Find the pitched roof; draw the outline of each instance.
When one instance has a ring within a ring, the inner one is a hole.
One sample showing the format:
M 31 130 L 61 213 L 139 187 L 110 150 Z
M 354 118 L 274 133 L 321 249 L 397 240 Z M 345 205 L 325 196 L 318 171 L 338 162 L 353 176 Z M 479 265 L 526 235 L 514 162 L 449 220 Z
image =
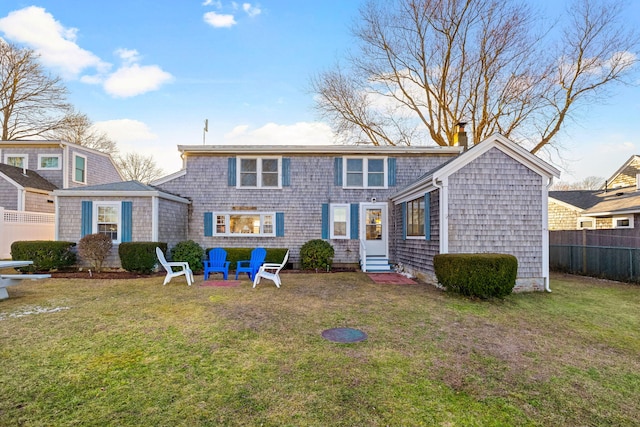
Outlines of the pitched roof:
M 52 191 L 58 188 L 57 186 L 41 176 L 37 172 L 28 169 L 24 170 L 22 168 L 0 163 L 0 173 L 1 173 L 16 183 L 24 188 L 29 188 L 47 191 Z
M 593 190 L 570 190 L 566 191 L 549 191 L 549 197 L 584 210 L 592 207 L 599 203 L 602 200 L 596 195 L 602 191 L 600 190 L 595 191 Z
M 624 214 L 640 212 L 640 191 L 633 185 L 628 187 L 612 189 L 607 191 L 599 190 L 554 191 L 549 193 L 549 197 L 582 209 L 581 214 L 587 216 L 607 216 L 619 214 Z
M 636 185 L 636 177 L 640 172 L 640 156 L 636 155 L 632 155 L 609 179 L 607 179 L 603 185 L 602 189 L 604 189 L 606 184 L 610 188 L 617 186 Z

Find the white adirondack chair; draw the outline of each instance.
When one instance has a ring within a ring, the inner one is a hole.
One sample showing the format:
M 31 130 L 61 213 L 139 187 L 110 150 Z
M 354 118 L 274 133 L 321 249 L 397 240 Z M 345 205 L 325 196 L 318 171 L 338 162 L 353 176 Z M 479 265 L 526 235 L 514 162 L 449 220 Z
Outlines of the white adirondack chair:
M 156 247 L 156 251 L 157 257 L 159 261 L 163 267 L 167 272 L 163 285 L 169 283 L 172 278 L 182 275 L 185 275 L 187 282 L 190 287 L 194 280 L 193 274 L 187 262 L 168 262 L 165 257 L 162 250 L 158 247 Z M 177 267 L 177 270 L 173 271 L 173 267 Z
M 258 283 L 260 283 L 261 278 L 264 278 L 273 281 L 278 288 L 279 288 L 281 284 L 281 280 L 279 276 L 279 273 L 286 264 L 289 256 L 289 251 L 287 251 L 281 264 L 269 263 L 264 263 L 260 268 L 254 277 L 253 286 L 254 289 Z

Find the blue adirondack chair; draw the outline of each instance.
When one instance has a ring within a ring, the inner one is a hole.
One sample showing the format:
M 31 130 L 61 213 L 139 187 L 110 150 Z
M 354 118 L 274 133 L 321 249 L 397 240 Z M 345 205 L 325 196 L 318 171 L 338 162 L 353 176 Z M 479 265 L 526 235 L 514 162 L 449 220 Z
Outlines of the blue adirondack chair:
M 263 248 L 254 248 L 251 253 L 251 260 L 242 260 L 237 262 L 236 275 L 236 281 L 240 273 L 245 272 L 248 274 L 249 278 L 253 281 L 256 274 L 265 260 L 266 256 L 266 250 Z
M 227 280 L 230 263 L 230 261 L 226 261 L 227 254 L 225 250 L 221 248 L 214 248 L 209 251 L 209 259 L 204 261 L 204 280 L 208 279 L 210 273 L 222 273 L 225 281 Z

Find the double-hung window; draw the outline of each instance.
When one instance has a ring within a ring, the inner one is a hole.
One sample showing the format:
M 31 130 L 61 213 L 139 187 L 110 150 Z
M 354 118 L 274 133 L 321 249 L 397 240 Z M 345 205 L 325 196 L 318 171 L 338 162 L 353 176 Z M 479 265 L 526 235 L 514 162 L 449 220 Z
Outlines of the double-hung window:
M 113 242 L 120 242 L 120 202 L 95 202 L 94 204 L 95 214 L 94 212 L 95 223 L 93 228 L 97 234 L 104 234 L 110 237 Z
M 74 165 L 73 174 L 73 180 L 74 182 L 86 184 L 87 180 L 86 172 L 87 166 L 87 159 L 85 156 L 75 153 L 74 152 L 73 159 L 73 167 Z
M 28 154 L 5 154 L 4 159 L 5 164 L 21 168 L 28 168 Z
M 39 154 L 38 157 L 38 170 L 61 170 L 61 155 Z
M 348 157 L 344 159 L 345 163 L 344 168 L 344 177 L 345 187 L 350 188 L 387 188 L 387 165 L 386 158 L 352 158 Z
M 349 204 L 330 204 L 330 239 L 350 239 L 350 208 Z
M 277 157 L 267 157 L 245 158 L 239 158 L 238 178 L 239 188 L 281 188 L 281 158 Z
M 241 236 L 275 236 L 275 213 L 271 212 L 267 213 L 263 212 L 232 212 L 230 213 L 214 213 L 213 217 L 215 221 L 215 228 L 214 235 L 243 237 Z
M 406 222 L 406 233 L 407 237 L 418 237 L 425 238 L 425 197 L 421 197 L 407 202 Z

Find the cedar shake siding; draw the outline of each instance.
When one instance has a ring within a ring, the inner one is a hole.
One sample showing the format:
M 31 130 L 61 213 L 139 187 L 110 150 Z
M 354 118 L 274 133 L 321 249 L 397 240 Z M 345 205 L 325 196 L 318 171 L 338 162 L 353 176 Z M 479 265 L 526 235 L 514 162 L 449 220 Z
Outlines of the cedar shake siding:
M 436 283 L 435 274 L 433 266 L 433 257 L 439 253 L 440 239 L 440 233 L 439 210 L 440 202 L 439 197 L 440 193 L 438 189 L 430 193 L 430 237 L 427 241 L 427 237 L 417 238 L 405 237 L 403 232 L 402 211 L 403 207 L 401 203 L 393 206 L 394 212 L 393 216 L 394 220 L 391 239 L 393 243 L 391 254 L 391 258 L 397 263 L 400 269 L 413 275 L 427 282 Z
M 580 214 L 581 210 L 576 208 L 571 208 L 567 206 L 550 199 L 549 202 L 549 230 L 574 230 L 578 228 L 578 219 L 581 215 Z
M 299 262 L 299 248 L 309 240 L 323 238 L 323 204 L 352 204 L 369 203 L 374 196 L 379 204 L 385 205 L 391 194 L 415 180 L 427 171 L 437 167 L 451 158 L 453 154 L 390 154 L 386 152 L 380 155 L 352 153 L 344 156 L 393 158 L 395 163 L 395 174 L 387 188 L 363 189 L 345 189 L 335 178 L 336 159 L 343 156 L 314 153 L 306 154 L 267 154 L 263 157 L 274 156 L 288 159 L 288 182 L 279 189 L 250 189 L 238 188 L 229 181 L 230 165 L 237 156 L 225 154 L 188 154 L 186 164 L 186 174 L 158 185 L 162 190 L 192 199 L 192 211 L 188 238 L 197 242 L 204 248 L 221 247 L 272 247 L 291 249 L 290 260 L 295 264 Z M 215 213 L 235 211 L 273 212 L 282 215 L 284 228 L 278 237 L 205 236 L 205 213 Z M 334 264 L 357 264 L 359 259 L 360 245 L 358 238 L 329 239 L 335 250 Z M 388 224 L 393 224 L 393 212 L 389 210 Z
M 518 260 L 518 279 L 516 290 L 542 290 L 544 286 L 542 266 L 543 207 L 542 190 L 544 184 L 541 176 L 496 148 L 493 148 L 450 176 L 448 184 L 449 194 L 449 253 L 502 253 L 514 255 Z

